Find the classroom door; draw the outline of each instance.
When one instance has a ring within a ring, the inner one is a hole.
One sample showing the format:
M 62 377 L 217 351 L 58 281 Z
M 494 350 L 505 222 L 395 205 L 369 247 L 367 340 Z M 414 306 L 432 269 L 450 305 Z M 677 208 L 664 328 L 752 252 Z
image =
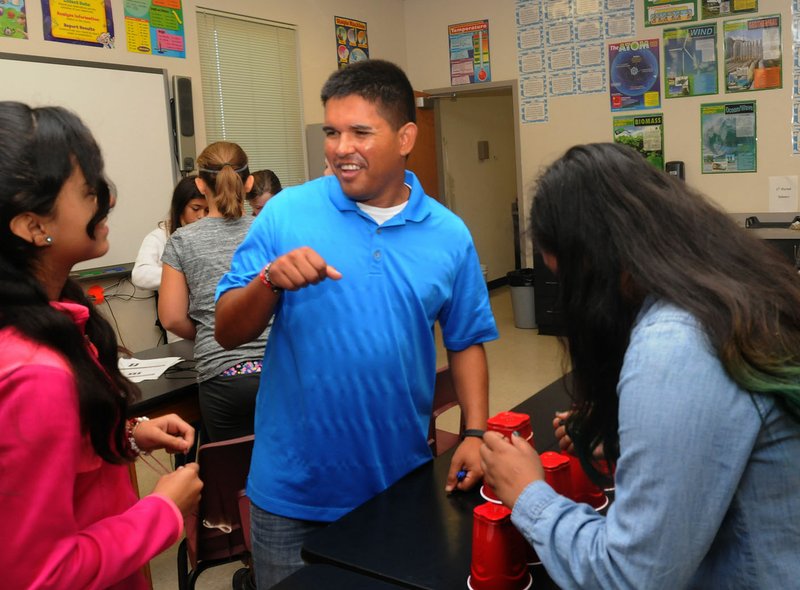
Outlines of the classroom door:
M 439 176 L 437 164 L 436 137 L 434 109 L 416 107 L 418 133 L 415 146 L 408 159 L 407 168 L 415 173 L 426 193 L 440 201 L 439 188 Z M 430 95 L 422 92 L 415 91 L 415 97 L 425 97 Z

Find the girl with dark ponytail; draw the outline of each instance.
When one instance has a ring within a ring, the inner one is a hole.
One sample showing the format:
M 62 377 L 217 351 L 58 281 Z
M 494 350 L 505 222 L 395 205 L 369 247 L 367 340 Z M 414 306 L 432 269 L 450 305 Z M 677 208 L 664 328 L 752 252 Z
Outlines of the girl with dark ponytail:
M 182 530 L 182 516 L 196 504 L 201 486 L 195 466 L 161 477 L 153 494 L 138 501 L 130 481 L 128 466 L 138 453 L 163 448 L 175 453 L 187 450 L 195 436 L 190 426 L 175 415 L 130 423 L 125 419 L 129 404 L 139 392 L 117 369 L 117 347 L 114 331 L 87 300 L 79 286 L 68 278 L 73 264 L 103 255 L 109 248 L 107 218 L 113 202 L 103 171 L 102 154 L 88 130 L 74 114 L 57 107 L 32 108 L 17 102 L 0 102 L 0 517 L 6 524 L 0 562 L 4 586 L 71 588 L 84 587 L 144 588 L 145 580 L 138 570 L 152 557 L 175 542 Z
M 255 340 L 232 350 L 224 350 L 214 338 L 215 318 L 215 290 L 223 274 L 228 271 L 233 253 L 247 233 L 254 218 L 243 215 L 246 195 L 252 188 L 254 180 L 249 170 L 247 156 L 240 146 L 231 142 L 221 141 L 208 145 L 197 158 L 198 171 L 197 188 L 206 197 L 209 213 L 205 218 L 175 230 L 164 249 L 162 279 L 158 308 L 160 320 L 165 329 L 182 337 L 195 340 L 194 352 L 199 384 L 199 399 L 204 432 L 208 441 L 214 442 L 254 434 L 255 400 L 260 378 L 261 364 L 269 328 Z

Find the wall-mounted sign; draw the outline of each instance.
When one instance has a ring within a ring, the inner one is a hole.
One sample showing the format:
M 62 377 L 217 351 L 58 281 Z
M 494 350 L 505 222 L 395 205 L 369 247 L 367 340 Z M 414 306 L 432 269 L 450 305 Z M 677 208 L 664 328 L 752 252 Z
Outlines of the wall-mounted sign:
M 489 50 L 489 20 L 484 20 L 475 21 L 451 25 L 448 26 L 449 47 L 450 55 L 450 70 L 451 86 L 486 82 L 491 81 L 490 57 Z
M 659 39 L 648 39 L 608 44 L 608 53 L 611 111 L 647 109 L 660 107 Z
M 756 102 L 751 101 L 735 103 L 714 103 L 701 105 L 701 134 L 702 174 L 712 173 L 755 172 L 757 160 L 756 153 Z
M 0 32 L 3 36 L 8 38 L 27 39 L 27 20 L 25 4 L 25 0 L 0 0 Z
M 369 57 L 369 43 L 367 33 L 367 22 L 336 16 L 334 20 L 337 49 L 337 56 L 338 68 L 340 69 L 351 63 L 368 59 Z
M 113 50 L 115 41 L 111 0 L 42 0 L 44 40 L 108 48 Z
M 125 26 L 128 51 L 133 53 L 159 55 L 163 56 L 185 58 L 185 40 L 182 5 L 181 0 L 124 0 Z

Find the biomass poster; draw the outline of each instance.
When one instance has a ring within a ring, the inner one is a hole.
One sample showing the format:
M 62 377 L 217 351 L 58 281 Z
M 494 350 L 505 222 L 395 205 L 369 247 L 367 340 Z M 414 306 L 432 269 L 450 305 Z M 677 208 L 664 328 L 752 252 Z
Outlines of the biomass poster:
M 611 111 L 647 109 L 661 107 L 660 95 L 659 39 L 654 39 L 608 44 L 608 51 Z
M 743 13 L 758 12 L 758 0 L 700 0 L 701 4 L 701 20 L 720 17 L 727 17 Z
M 0 0 L 0 30 L 4 37 L 22 39 L 28 39 L 27 28 L 27 20 L 25 4 L 25 0 Z
M 674 24 L 693 21 L 697 20 L 697 0 L 645 0 L 645 26 L 657 26 Z
M 711 23 L 664 30 L 663 37 L 664 44 L 665 98 L 671 98 L 714 94 L 718 94 L 718 65 L 716 47 L 717 32 L 716 23 Z
M 42 0 L 44 40 L 114 49 L 114 33 L 111 0 Z
M 725 56 L 725 87 L 727 93 L 781 88 L 782 80 L 781 26 L 779 14 L 757 18 L 723 21 Z
M 615 142 L 633 147 L 640 153 L 652 164 L 660 169 L 664 170 L 663 127 L 663 113 L 655 113 L 654 114 L 617 116 L 613 118 L 613 134 Z
M 735 103 L 714 103 L 701 105 L 701 134 L 702 174 L 713 173 L 756 172 L 756 102 L 751 101 Z
M 181 0 L 124 0 L 125 27 L 128 51 L 133 53 L 158 55 L 172 57 L 185 58 L 185 39 L 182 7 Z
M 368 59 L 369 55 L 369 44 L 367 34 L 367 22 L 336 16 L 334 19 L 335 33 L 337 45 L 337 54 L 338 68 L 341 69 L 351 63 Z
M 448 26 L 451 86 L 491 81 L 491 72 L 489 50 L 489 20 L 481 20 L 457 24 Z

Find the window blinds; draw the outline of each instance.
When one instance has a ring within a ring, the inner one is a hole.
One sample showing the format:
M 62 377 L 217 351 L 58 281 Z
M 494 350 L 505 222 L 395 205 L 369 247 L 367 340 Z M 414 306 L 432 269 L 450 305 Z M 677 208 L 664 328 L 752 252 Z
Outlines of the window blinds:
M 225 140 L 238 143 L 248 155 L 251 171 L 267 168 L 275 172 L 284 187 L 307 181 L 303 140 L 302 105 L 298 69 L 296 31 L 291 26 L 198 10 L 197 16 L 206 132 L 208 143 Z

